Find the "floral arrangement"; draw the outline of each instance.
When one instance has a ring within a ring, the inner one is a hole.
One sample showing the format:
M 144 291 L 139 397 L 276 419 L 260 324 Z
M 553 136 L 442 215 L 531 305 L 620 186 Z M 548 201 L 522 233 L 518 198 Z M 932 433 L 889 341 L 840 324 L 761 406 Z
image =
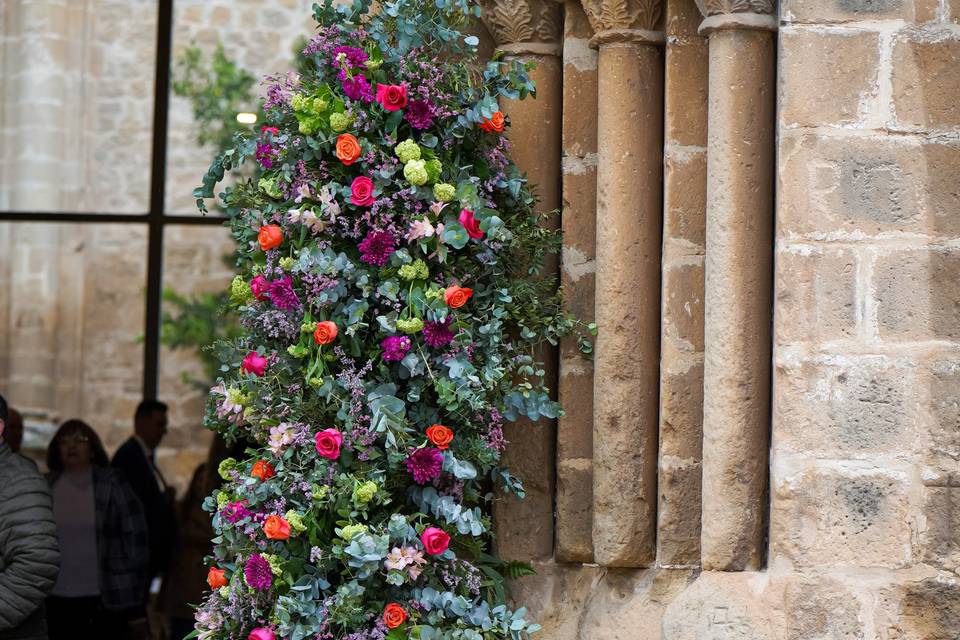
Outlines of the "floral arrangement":
M 208 426 L 249 444 L 246 460 L 228 459 L 218 468 L 225 484 L 206 500 L 216 531 L 208 578 L 211 593 L 198 608 L 195 634 L 201 638 L 399 640 L 525 638 L 539 627 L 505 605 L 504 578 L 524 574 L 524 565 L 500 562 L 491 553 L 490 504 L 497 489 L 523 496 L 522 483 L 500 465 L 505 420 L 558 416 L 535 355 L 537 348 L 579 328 L 563 311 L 555 279 L 538 276 L 546 255 L 558 249 L 558 233 L 543 229 L 525 179 L 511 162 L 499 98 L 520 99 L 535 92 L 525 64 L 496 59 L 482 66 L 476 59 L 477 39 L 463 32 L 480 10 L 465 0 L 408 0 L 382 3 L 371 13 L 369 0 L 335 8 L 329 0 L 313 8 L 319 29 L 303 51 L 302 72 L 269 78 L 264 103 L 266 124 L 215 159 L 196 194 L 201 211 L 228 170 L 241 169 L 238 181 L 218 195 L 239 248 L 239 274 L 230 287 L 231 304 L 245 332 L 221 348 L 221 378 L 212 392 L 206 419 Z

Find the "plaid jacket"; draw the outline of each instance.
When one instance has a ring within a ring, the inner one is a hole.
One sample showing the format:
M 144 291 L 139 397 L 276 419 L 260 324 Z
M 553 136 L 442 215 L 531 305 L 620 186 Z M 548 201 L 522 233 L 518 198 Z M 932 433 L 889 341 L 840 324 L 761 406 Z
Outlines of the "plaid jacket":
M 108 467 L 94 467 L 93 474 L 97 548 L 98 552 L 101 599 L 104 608 L 117 611 L 137 607 L 142 604 L 147 583 L 147 565 L 149 557 L 147 528 L 142 506 L 121 473 Z M 53 473 L 47 476 L 51 488 L 60 474 Z

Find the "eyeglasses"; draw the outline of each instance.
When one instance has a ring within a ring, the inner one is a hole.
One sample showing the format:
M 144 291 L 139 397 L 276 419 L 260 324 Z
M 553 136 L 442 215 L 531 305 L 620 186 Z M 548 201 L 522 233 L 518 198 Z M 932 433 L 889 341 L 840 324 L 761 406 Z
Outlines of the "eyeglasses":
M 82 434 L 74 434 L 66 436 L 62 436 L 57 440 L 62 444 L 79 444 L 86 443 L 90 442 L 90 438 L 86 435 Z

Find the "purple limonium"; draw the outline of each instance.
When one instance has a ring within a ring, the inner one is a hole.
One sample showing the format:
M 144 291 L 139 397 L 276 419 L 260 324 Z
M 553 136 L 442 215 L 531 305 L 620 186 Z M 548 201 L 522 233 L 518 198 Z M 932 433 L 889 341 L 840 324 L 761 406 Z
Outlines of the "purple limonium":
M 425 322 L 423 332 L 424 342 L 429 346 L 435 348 L 441 348 L 450 344 L 454 338 L 454 333 L 449 329 L 453 319 L 452 316 L 448 316 L 444 321 L 437 322 L 429 321 Z
M 384 351 L 383 360 L 391 362 L 401 361 L 407 354 L 412 346 L 410 338 L 406 336 L 390 336 L 381 341 L 381 346 Z
M 371 231 L 359 245 L 359 249 L 361 254 L 361 260 L 365 263 L 381 267 L 386 265 L 390 255 L 396 250 L 394 245 L 395 239 L 391 233 L 384 231 Z
M 286 311 L 295 310 L 301 308 L 301 303 L 297 295 L 292 286 L 292 279 L 290 275 L 287 275 L 282 278 L 275 280 L 270 283 L 268 291 L 271 301 L 276 308 Z
M 413 128 L 421 130 L 430 128 L 433 124 L 434 110 L 432 103 L 427 100 L 416 99 L 409 101 L 406 109 L 405 118 Z
M 245 565 L 244 573 L 246 581 L 250 587 L 261 592 L 271 587 L 273 579 L 272 570 L 270 564 L 264 557 L 259 554 L 253 554 L 248 559 Z
M 443 458 L 443 453 L 438 449 L 431 447 L 424 447 L 413 450 L 405 460 L 405 465 L 417 484 L 423 485 L 433 480 L 439 476 L 442 470 Z

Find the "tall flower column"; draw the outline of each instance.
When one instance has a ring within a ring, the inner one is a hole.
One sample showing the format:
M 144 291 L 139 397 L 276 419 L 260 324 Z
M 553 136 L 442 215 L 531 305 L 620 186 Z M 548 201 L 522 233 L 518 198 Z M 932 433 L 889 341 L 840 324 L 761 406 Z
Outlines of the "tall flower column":
M 501 105 L 510 120 L 509 135 L 512 155 L 518 167 L 527 174 L 531 185 L 539 199 L 537 212 L 549 212 L 560 208 L 562 79 L 561 41 L 562 33 L 562 5 L 548 0 L 487 0 L 482 3 L 484 21 L 494 39 L 498 49 L 508 56 L 536 62 L 531 77 L 536 84 L 536 100 L 511 101 L 501 100 Z M 534 424 L 524 418 L 505 427 L 505 437 L 512 444 L 504 457 L 504 464 L 523 479 L 527 496 L 522 500 L 504 496 L 495 504 L 494 513 L 497 524 L 497 552 L 505 559 L 548 559 L 553 555 L 556 431 L 556 421 L 542 420 Z M 556 390 L 557 368 L 556 348 L 541 354 L 550 387 Z M 559 263 L 555 260 L 545 268 L 547 274 L 556 274 Z M 548 224 L 553 228 L 559 227 L 559 217 L 553 217 Z
M 701 557 L 704 570 L 742 570 L 759 568 L 763 560 L 765 497 L 767 486 L 771 343 L 771 300 L 774 146 L 775 37 L 776 23 L 770 0 L 757 0 L 745 3 L 728 0 L 708 0 L 699 6 L 705 17 L 699 32 L 709 35 L 709 88 L 705 316 L 704 419 Z
M 598 125 L 596 321 L 599 329 L 595 360 L 594 411 L 593 541 L 595 562 L 605 566 L 640 567 L 651 565 L 655 554 L 660 287 L 663 88 L 663 33 L 660 29 L 662 5 L 658 0 L 583 0 L 583 5 L 594 32 L 591 44 L 598 48 Z

